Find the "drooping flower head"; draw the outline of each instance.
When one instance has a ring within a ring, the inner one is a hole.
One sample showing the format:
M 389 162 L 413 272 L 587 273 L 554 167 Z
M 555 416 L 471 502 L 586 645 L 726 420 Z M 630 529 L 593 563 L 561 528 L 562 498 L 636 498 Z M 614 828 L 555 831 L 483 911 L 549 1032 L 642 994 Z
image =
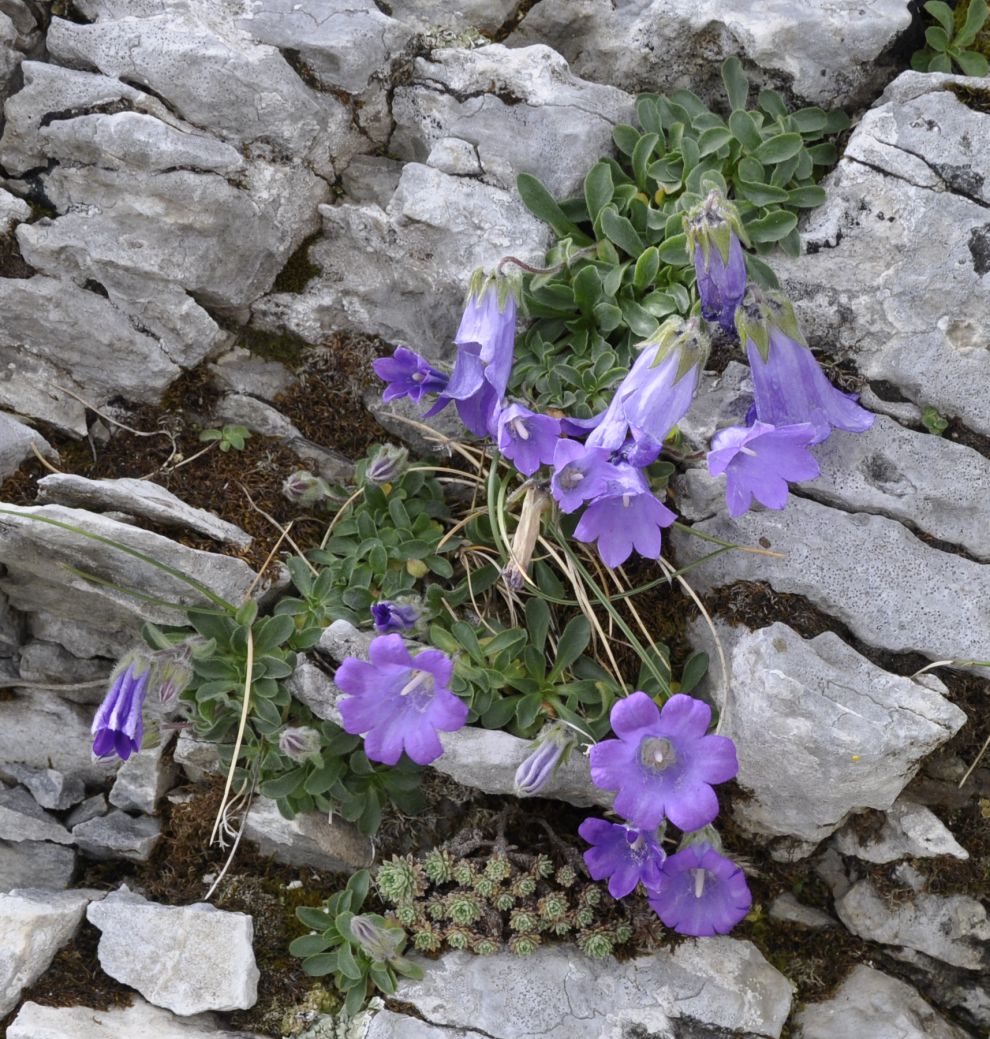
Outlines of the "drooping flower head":
M 552 499 L 542 488 L 531 482 L 526 487 L 517 525 L 513 535 L 510 547 L 510 558 L 502 572 L 502 579 L 510 589 L 517 591 L 523 587 L 526 582 L 529 569 L 539 536 L 542 516 L 552 504 Z
M 142 711 L 151 669 L 149 661 L 135 653 L 125 656 L 114 670 L 110 689 L 97 711 L 90 729 L 94 737 L 93 752 L 97 757 L 106 757 L 115 753 L 125 762 L 132 753 L 140 752 L 143 735 Z
M 745 346 L 752 371 L 756 412 L 759 421 L 779 426 L 810 422 L 816 430 L 812 444 L 825 440 L 833 427 L 854 432 L 864 431 L 872 425 L 875 417 L 830 383 L 801 334 L 790 302 L 779 292 L 764 292 L 751 285 L 735 315 L 740 340 Z
M 727 933 L 747 915 L 752 903 L 752 897 L 742 870 L 734 863 L 717 852 L 705 841 L 688 846 L 667 858 L 661 869 L 661 879 L 657 890 L 649 895 L 649 903 L 664 924 L 681 934 L 696 936 L 710 936 Z
M 526 476 L 532 476 L 541 465 L 553 462 L 555 448 L 561 435 L 561 424 L 559 419 L 546 415 L 536 413 L 515 402 L 501 409 L 496 420 L 495 438 L 500 452 L 512 461 L 518 471 Z
M 716 322 L 727 332 L 735 332 L 734 315 L 747 287 L 745 259 L 740 240 L 748 242 L 738 211 L 718 190 L 712 190 L 706 199 L 683 217 L 683 224 L 689 252 L 693 255 L 702 314 L 706 320 Z
M 283 483 L 283 493 L 290 502 L 306 507 L 314 505 L 319 502 L 332 498 L 332 491 L 326 480 L 313 474 L 307 470 L 298 470 L 290 475 Z
M 584 501 L 596 498 L 605 492 L 607 480 L 614 467 L 609 464 L 610 451 L 604 448 L 588 448 L 578 441 L 561 439 L 556 443 L 553 461 L 554 471 L 551 481 L 551 490 L 563 513 L 571 513 L 580 507 Z
M 306 726 L 299 727 L 285 727 L 279 735 L 278 744 L 279 751 L 295 763 L 302 763 L 319 757 L 322 743 L 320 734 L 316 729 Z
M 815 478 L 820 474 L 820 467 L 808 449 L 815 436 L 815 427 L 809 423 L 777 427 L 758 421 L 749 427 L 730 427 L 717 432 L 712 441 L 712 449 L 706 458 L 711 476 L 726 475 L 726 497 L 729 514 L 735 519 L 751 507 L 753 498 L 768 508 L 783 509 L 788 499 L 788 483 Z
M 517 797 L 535 796 L 544 788 L 575 744 L 573 733 L 564 723 L 556 722 L 551 725 L 540 736 L 538 742 L 532 752 L 521 762 L 516 771 L 514 779 L 514 790 Z
M 389 600 L 381 600 L 371 605 L 370 610 L 375 630 L 381 635 L 412 631 L 420 619 L 421 611 L 414 603 L 402 603 Z
M 461 420 L 469 430 L 479 436 L 493 435 L 497 416 L 509 381 L 513 357 L 517 303 L 515 282 L 504 276 L 488 276 L 478 270 L 472 278 L 465 310 L 454 340 L 458 348 L 454 369 L 443 393 L 445 399 L 455 401 Z
M 393 483 L 404 473 L 408 459 L 408 452 L 406 448 L 390 444 L 384 444 L 379 447 L 369 459 L 364 470 L 364 478 L 367 482 L 377 485 Z
M 634 550 L 647 559 L 659 558 L 662 540 L 662 529 L 671 525 L 677 517 L 652 492 L 642 471 L 630 465 L 614 465 L 607 463 L 603 492 L 590 503 L 581 517 L 574 533 L 575 540 L 586 542 L 596 542 L 600 556 L 606 565 L 614 568 L 625 562 Z
M 442 392 L 447 384 L 448 376 L 434 368 L 421 356 L 408 348 L 399 346 L 394 352 L 392 357 L 376 359 L 373 363 L 373 369 L 380 378 L 387 383 L 382 399 L 388 401 L 408 397 L 415 402 L 419 402 L 425 394 Z
M 738 765 L 734 744 L 729 738 L 707 734 L 712 712 L 706 703 L 684 694 L 673 695 L 660 710 L 648 694 L 638 691 L 615 703 L 609 719 L 618 739 L 603 740 L 590 749 L 591 778 L 602 790 L 617 791 L 613 809 L 638 828 L 655 829 L 665 817 L 684 831 L 695 831 L 712 821 L 718 813 L 718 801 L 711 784 L 724 782 L 736 776 Z
M 584 853 L 584 859 L 592 878 L 599 881 L 609 877 L 608 889 L 613 898 L 620 899 L 631 893 L 640 882 L 651 892 L 660 884 L 662 866 L 666 857 L 657 840 L 655 830 L 642 830 L 592 817 L 583 821 L 577 832 L 593 846 Z
M 468 707 L 448 689 L 454 668 L 451 659 L 439 650 L 423 650 L 413 659 L 398 633 L 374 638 L 369 647 L 369 663 L 348 656 L 338 667 L 334 679 L 339 688 L 348 695 L 338 702 L 345 732 L 364 735 L 364 749 L 368 759 L 391 765 L 396 764 L 404 751 L 417 764 L 429 764 L 444 752 L 436 731 L 456 731 L 467 721 Z

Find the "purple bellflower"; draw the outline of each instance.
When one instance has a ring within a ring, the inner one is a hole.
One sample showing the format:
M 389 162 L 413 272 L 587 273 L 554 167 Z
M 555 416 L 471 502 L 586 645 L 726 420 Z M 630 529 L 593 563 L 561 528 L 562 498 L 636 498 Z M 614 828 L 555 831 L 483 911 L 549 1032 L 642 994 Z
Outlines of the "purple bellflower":
M 743 871 L 704 841 L 691 845 L 668 857 L 662 866 L 660 883 L 657 891 L 649 893 L 649 903 L 663 923 L 678 933 L 693 936 L 710 936 L 727 933 L 746 916 L 753 901 Z
M 375 630 L 381 635 L 410 631 L 415 627 L 420 618 L 420 610 L 414 605 L 410 603 L 401 603 L 388 600 L 381 600 L 371 605 L 370 609 Z
M 434 368 L 421 356 L 408 348 L 399 346 L 394 352 L 392 357 L 376 359 L 373 363 L 374 372 L 387 384 L 383 394 L 383 400 L 387 401 L 407 397 L 418 403 L 426 393 L 441 393 L 447 385 L 448 376 Z
M 512 461 L 518 471 L 526 476 L 531 476 L 541 465 L 553 462 L 555 449 L 560 438 L 561 424 L 559 419 L 536 413 L 519 404 L 510 404 L 499 412 L 496 422 L 496 441 L 499 449 L 504 456 Z
M 611 725 L 618 738 L 601 741 L 589 751 L 593 783 L 605 790 L 618 791 L 613 809 L 638 828 L 655 829 L 665 817 L 684 831 L 694 831 L 710 823 L 718 813 L 718 801 L 711 784 L 724 782 L 736 776 L 738 766 L 734 743 L 728 738 L 707 734 L 712 712 L 706 703 L 681 693 L 670 697 L 661 711 L 646 693 L 637 691 L 616 703 L 611 712 Z
M 509 380 L 513 358 L 517 304 L 514 288 L 506 278 L 485 275 L 479 270 L 472 278 L 466 307 L 454 340 L 458 348 L 454 369 L 443 393 L 444 401 L 454 400 L 462 422 L 473 433 L 479 436 L 494 435 L 496 421 Z
M 552 778 L 561 762 L 567 757 L 574 745 L 574 737 L 566 725 L 561 722 L 551 724 L 540 738 L 534 749 L 517 768 L 514 779 L 514 790 L 517 797 L 533 796 L 539 793 Z
M 344 730 L 353 734 L 364 734 L 364 751 L 370 760 L 395 766 L 404 750 L 415 763 L 427 765 L 442 755 L 443 749 L 436 731 L 457 731 L 467 721 L 468 707 L 451 692 L 448 686 L 453 672 L 453 661 L 439 650 L 423 650 L 413 659 L 398 633 L 374 638 L 369 647 L 369 663 L 348 656 L 338 667 L 334 679 L 339 688 L 348 695 L 339 701 Z
M 94 737 L 93 752 L 97 757 L 106 757 L 115 753 L 125 762 L 132 753 L 140 752 L 143 735 L 142 710 L 151 671 L 148 661 L 131 654 L 115 670 L 110 690 L 98 709 L 93 721 L 91 730 Z
M 751 507 L 753 498 L 768 508 L 783 509 L 788 499 L 788 483 L 815 478 L 820 474 L 820 467 L 807 448 L 815 436 L 815 427 L 809 423 L 777 427 L 758 421 L 749 427 L 730 427 L 717 432 L 712 441 L 712 448 L 707 457 L 709 471 L 712 476 L 726 475 L 726 497 L 729 514 L 735 519 Z
M 584 820 L 577 830 L 580 836 L 593 846 L 583 853 L 591 878 L 597 881 L 608 878 L 608 889 L 613 898 L 620 899 L 631 893 L 640 882 L 651 894 L 661 882 L 661 869 L 666 857 L 656 838 L 655 831 L 642 830 L 593 817 Z
M 811 444 L 825 440 L 833 427 L 853 432 L 862 432 L 872 426 L 875 416 L 831 384 L 807 346 L 798 328 L 791 304 L 779 293 L 762 291 L 751 286 L 737 312 L 736 321 L 740 339 L 746 348 L 752 371 L 756 412 L 759 421 L 779 426 L 810 422 L 816 431 Z
M 684 216 L 683 221 L 689 251 L 693 252 L 697 283 L 703 317 L 708 321 L 716 321 L 727 332 L 735 332 L 734 315 L 745 292 L 747 281 L 745 259 L 740 239 L 747 240 L 738 212 L 717 190 L 713 190 L 704 201 Z
M 631 466 L 607 464 L 607 470 L 604 474 L 605 486 L 603 493 L 592 501 L 581 517 L 574 532 L 575 539 L 584 542 L 596 541 L 600 556 L 607 566 L 614 568 L 625 562 L 634 550 L 647 559 L 657 559 L 660 554 L 663 528 L 670 526 L 677 516 L 658 500 L 652 492 L 642 471 Z
M 551 490 L 563 513 L 575 512 L 586 500 L 597 498 L 605 493 L 608 479 L 615 467 L 609 464 L 610 452 L 604 448 L 588 448 L 576 440 L 561 440 L 556 443 L 553 461 L 554 471 L 551 481 Z

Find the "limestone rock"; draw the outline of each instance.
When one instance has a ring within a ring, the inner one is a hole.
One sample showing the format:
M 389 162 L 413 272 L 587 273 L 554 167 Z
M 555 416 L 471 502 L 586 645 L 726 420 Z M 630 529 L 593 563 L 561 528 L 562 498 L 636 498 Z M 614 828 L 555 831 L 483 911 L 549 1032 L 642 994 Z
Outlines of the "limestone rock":
M 868 837 L 860 836 L 853 821 L 836 834 L 834 844 L 842 854 L 873 863 L 886 863 L 905 858 L 927 858 L 946 855 L 966 861 L 970 855 L 932 811 L 901 796 L 887 811 L 884 823 L 879 832 Z
M 159 820 L 146 816 L 134 817 L 115 809 L 106 815 L 93 817 L 73 827 L 72 835 L 80 851 L 97 860 L 121 859 L 136 862 L 147 862 L 161 837 L 161 825 Z
M 587 169 L 612 149 L 612 128 L 633 118 L 633 98 L 621 90 L 583 81 L 569 71 L 566 60 L 545 45 L 510 50 L 497 43 L 475 49 L 445 48 L 434 51 L 430 60 L 416 59 L 412 84 L 395 89 L 392 111 L 397 128 L 389 144 L 398 157 L 424 163 L 434 145 L 445 138 L 457 138 L 474 145 L 484 181 L 514 192 L 516 176 L 523 171 L 537 176 L 556 197 L 575 193 Z
M 58 473 L 44 477 L 38 481 L 39 501 L 72 507 L 108 511 L 115 510 L 144 517 L 159 525 L 195 530 L 217 541 L 229 543 L 245 549 L 251 544 L 252 538 L 237 526 L 221 519 L 206 510 L 190 506 L 171 492 L 151 481 L 129 478 L 91 480 L 71 473 Z
M 29 840 L 34 841 L 48 841 L 60 844 L 72 844 L 72 838 L 68 831 L 52 816 L 37 804 L 33 797 L 25 790 L 19 787 L 2 788 L 0 790 L 0 839 L 11 841 Z
M 947 896 L 919 893 L 894 901 L 883 896 L 869 879 L 862 879 L 836 901 L 836 912 L 847 928 L 859 936 L 888 945 L 905 946 L 955 966 L 985 972 L 990 964 L 990 924 L 984 904 L 971 897 L 962 895 Z
M 798 1039 L 857 1039 L 868 1036 L 872 1039 L 965 1039 L 966 1033 L 948 1022 L 936 1012 L 908 985 L 864 964 L 859 964 L 830 1000 L 805 1006 L 795 1017 Z
M 987 169 L 990 114 L 966 106 L 965 90 L 986 96 L 986 80 L 905 72 L 891 85 L 880 104 L 866 114 L 849 139 L 843 159 L 825 181 L 827 202 L 810 214 L 803 235 L 805 254 L 798 258 L 774 257 L 774 269 L 795 304 L 805 332 L 822 348 L 852 353 L 867 378 L 888 381 L 915 404 L 933 406 L 945 416 L 956 416 L 979 433 L 990 434 L 990 403 L 983 389 L 990 375 L 990 356 L 984 348 L 990 334 L 990 297 L 985 276 L 990 269 L 990 183 L 981 171 Z
M 460 0 L 454 5 L 445 0 L 395 0 L 389 4 L 392 15 L 401 22 L 412 26 L 421 31 L 432 32 L 446 41 L 451 33 L 458 33 L 474 39 L 477 30 L 489 36 L 495 35 L 510 19 L 518 6 L 515 0 Z M 438 32 L 446 29 L 446 33 Z
M 323 233 L 310 249 L 310 258 L 323 272 L 300 294 L 273 294 L 253 306 L 254 320 L 263 328 L 286 329 L 310 343 L 321 343 L 330 331 L 349 327 L 393 342 L 407 342 L 435 357 L 450 350 L 471 273 L 481 266 L 491 271 L 502 256 L 510 254 L 532 262 L 541 262 L 549 239 L 549 230 L 528 212 L 514 193 L 412 162 L 405 164 L 397 189 L 384 209 L 376 204 L 321 206 Z
M 106 795 L 101 792 L 88 798 L 67 814 L 65 822 L 68 829 L 72 829 L 76 826 L 95 818 L 106 814 L 109 810 L 109 805 Z
M 866 807 L 888 809 L 919 768 L 924 758 L 963 726 L 967 716 L 944 697 L 945 688 L 939 681 L 916 682 L 884 672 L 829 632 L 806 641 L 782 623 L 749 633 L 718 626 L 730 667 L 728 704 L 724 707 L 721 733 L 735 740 L 740 767 L 737 780 L 752 796 L 735 807 L 738 819 L 753 832 L 816 843 L 833 832 L 851 813 Z M 708 628 L 697 622 L 692 629 L 695 642 L 710 649 Z M 722 702 L 725 684 L 717 674 L 709 679 L 712 695 Z
M 837 921 L 825 912 L 802 903 L 790 892 L 784 892 L 773 900 L 769 908 L 769 914 L 770 918 L 801 925 L 815 930 L 819 930 L 838 926 Z
M 737 54 L 791 89 L 799 98 L 814 104 L 849 106 L 869 102 L 893 73 L 896 61 L 884 53 L 911 25 L 911 13 L 905 0 L 812 0 L 798 7 L 783 0 L 735 2 L 729 6 L 716 0 L 650 0 L 635 4 L 610 4 L 595 0 L 542 0 L 529 10 L 518 29 L 507 39 L 510 45 L 545 42 L 559 50 L 572 64 L 578 74 L 597 81 L 615 83 L 628 90 L 662 90 L 684 86 L 707 95 L 724 96 L 717 76 L 722 58 Z
M 259 796 L 254 799 L 246 821 L 243 836 L 245 840 L 255 843 L 262 854 L 271 855 L 282 862 L 326 871 L 349 872 L 370 866 L 373 857 L 371 840 L 359 832 L 356 827 L 339 817 L 329 822 L 323 813 L 303 813 L 290 820 L 284 818 L 272 800 Z
M 58 687 L 59 695 L 73 702 L 90 705 L 99 704 L 106 694 L 108 687 L 108 678 L 114 664 L 112 660 L 95 656 L 87 659 L 77 657 L 56 642 L 31 638 L 21 647 L 18 668 L 20 677 L 30 683 L 52 683 L 54 687 Z
M 12 841 L 0 840 L 0 893 L 27 887 L 61 890 L 69 887 L 75 867 L 76 856 L 72 848 L 43 841 Z
M 422 982 L 402 983 L 396 998 L 412 1005 L 426 1021 L 473 1039 L 476 1032 L 511 1039 L 540 1035 L 550 1039 L 614 1039 L 661 1027 L 665 1036 L 673 1020 L 677 1029 L 692 1026 L 746 1036 L 779 1037 L 791 1003 L 790 985 L 749 942 L 717 937 L 700 941 L 691 939 L 674 949 L 619 964 L 610 959 L 599 961 L 577 956 L 563 947 L 545 947 L 523 960 L 504 952 L 484 959 L 465 953 L 449 953 L 433 964 Z M 430 1033 L 394 1029 L 394 1020 L 374 1019 L 367 1039 L 417 1039 Z
M 204 902 L 186 906 L 164 906 L 148 900 L 124 887 L 89 907 L 87 919 L 102 931 L 98 951 L 100 965 L 111 977 L 137 989 L 149 1002 L 186 1016 L 209 1010 L 249 1009 L 256 1002 L 259 973 L 252 948 L 253 928 L 251 917 L 241 913 L 224 912 Z
M 70 940 L 77 930 L 90 899 L 88 895 L 77 891 L 54 892 L 50 890 L 26 888 L 0 895 L 0 1014 L 5 1015 L 16 1005 L 22 991 L 44 973 L 58 950 Z
M 735 521 L 723 514 L 696 524 L 696 529 L 734 543 L 769 548 L 781 556 L 765 556 L 742 552 L 725 553 L 692 569 L 691 584 L 699 592 L 741 581 L 766 581 L 775 591 L 799 594 L 847 626 L 862 642 L 897 653 L 915 651 L 937 660 L 981 660 L 986 652 L 982 633 L 990 624 L 990 568 L 925 545 L 898 522 L 879 516 L 846 513 L 793 495 L 783 511 L 749 512 Z M 710 545 L 675 529 L 670 535 L 681 566 L 710 553 Z M 702 483 L 711 479 L 697 469 L 687 475 Z
M 173 755 L 173 760 L 183 768 L 191 780 L 198 781 L 220 770 L 219 755 L 215 743 L 199 740 L 187 731 L 181 731 L 177 740 Z
M 85 787 L 83 782 L 78 776 L 65 774 L 56 770 L 36 768 L 19 764 L 7 764 L 0 762 L 0 772 L 10 779 L 23 785 L 41 808 L 61 811 L 70 808 L 83 800 L 85 796 Z
M 162 761 L 168 739 L 156 747 L 143 749 L 121 764 L 109 795 L 109 803 L 125 811 L 151 814 L 156 812 L 160 799 L 175 785 L 178 776 L 178 768 L 171 762 Z
M 256 356 L 244 348 L 237 347 L 220 356 L 210 366 L 210 370 L 220 388 L 229 394 L 248 395 L 270 402 L 293 385 L 296 377 L 281 363 Z

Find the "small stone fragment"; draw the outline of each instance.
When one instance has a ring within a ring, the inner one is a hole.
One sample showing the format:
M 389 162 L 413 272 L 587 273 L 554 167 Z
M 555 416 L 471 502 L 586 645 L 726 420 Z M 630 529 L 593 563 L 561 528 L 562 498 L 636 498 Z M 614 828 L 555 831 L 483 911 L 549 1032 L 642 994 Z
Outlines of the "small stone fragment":
M 69 887 L 75 867 L 76 855 L 72 848 L 43 841 L 13 841 L 0 840 L 0 892 L 29 887 L 61 890 Z
M 42 841 L 50 841 L 59 844 L 73 844 L 73 838 L 65 828 L 52 816 L 42 808 L 26 790 L 18 787 L 0 788 L 0 839 L 15 841 L 25 840 Z
M 904 858 L 928 858 L 945 855 L 966 861 L 970 855 L 932 811 L 901 797 L 886 811 L 886 818 L 880 831 L 866 838 L 857 833 L 855 820 L 850 821 L 834 838 L 836 848 L 844 855 L 855 857 L 863 861 L 875 863 L 888 863 Z
M 175 783 L 178 777 L 178 769 L 171 761 L 163 762 L 165 746 L 160 746 L 144 749 L 129 758 L 120 767 L 109 796 L 110 803 L 121 810 L 153 814 L 157 809 L 159 800 Z
M 838 926 L 837 921 L 828 914 L 820 910 L 802 903 L 790 892 L 784 892 L 771 903 L 769 910 L 769 916 L 774 919 L 797 924 L 816 930 L 834 927 Z
M 145 816 L 135 818 L 120 810 L 114 810 L 106 815 L 92 818 L 76 826 L 71 833 L 80 851 L 93 858 L 102 860 L 120 858 L 142 863 L 149 859 L 160 838 L 160 822 L 156 819 Z
M 328 871 L 352 872 L 370 865 L 373 858 L 371 840 L 359 832 L 356 827 L 338 816 L 330 823 L 322 813 L 303 813 L 290 820 L 284 818 L 272 800 L 259 796 L 254 799 L 245 824 L 243 839 L 255 843 L 262 854 L 272 855 L 281 862 Z
M 75 827 L 94 818 L 107 814 L 109 807 L 106 795 L 101 792 L 88 798 L 71 811 L 66 818 L 66 827 L 71 830 Z
M 58 811 L 68 809 L 82 801 L 85 796 L 85 785 L 77 775 L 68 775 L 53 769 L 44 769 L 18 764 L 0 765 L 0 771 L 26 788 L 41 807 Z

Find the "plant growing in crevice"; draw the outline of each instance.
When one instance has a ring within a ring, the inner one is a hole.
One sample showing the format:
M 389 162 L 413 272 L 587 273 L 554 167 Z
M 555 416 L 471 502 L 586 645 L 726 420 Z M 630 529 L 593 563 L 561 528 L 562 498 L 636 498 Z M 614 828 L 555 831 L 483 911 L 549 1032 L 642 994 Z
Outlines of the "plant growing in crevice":
M 911 67 L 917 71 L 951 73 L 955 64 L 966 76 L 979 77 L 986 76 L 988 71 L 988 58 L 975 44 L 988 19 L 988 8 L 986 0 L 965 0 L 954 10 L 942 0 L 929 0 L 922 6 L 936 23 L 927 27 L 925 33 L 926 45 L 912 55 Z

